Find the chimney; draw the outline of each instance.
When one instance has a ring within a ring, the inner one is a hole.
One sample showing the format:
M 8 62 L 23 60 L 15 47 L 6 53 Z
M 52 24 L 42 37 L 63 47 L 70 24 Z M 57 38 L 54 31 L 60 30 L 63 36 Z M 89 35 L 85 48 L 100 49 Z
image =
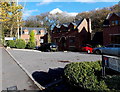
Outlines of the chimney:
M 88 32 L 92 33 L 90 32 L 92 32 L 91 25 L 91 19 L 89 18 L 87 18 L 88 26 Z

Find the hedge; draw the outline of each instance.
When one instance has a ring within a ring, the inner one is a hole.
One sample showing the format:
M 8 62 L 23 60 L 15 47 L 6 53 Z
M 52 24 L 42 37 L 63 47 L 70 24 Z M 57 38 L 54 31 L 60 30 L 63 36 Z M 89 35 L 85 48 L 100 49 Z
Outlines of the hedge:
M 26 48 L 30 49 L 34 49 L 36 45 L 35 44 L 34 42 L 28 42 L 26 46 Z
M 20 49 L 24 49 L 26 47 L 26 43 L 25 42 L 23 39 L 17 39 L 16 44 L 16 48 Z
M 106 84 L 105 84 L 104 80 L 103 80 L 98 76 L 97 76 L 101 70 L 101 65 L 99 61 L 95 62 L 74 62 L 69 64 L 65 66 L 64 72 L 65 76 L 67 79 L 68 83 L 72 85 L 73 86 L 78 87 L 89 90 L 90 91 L 101 91 L 108 90 L 106 91 L 110 90 L 108 89 Z
M 10 46 L 8 47 L 14 48 L 16 44 L 14 40 L 8 40 L 7 42 L 7 46 Z

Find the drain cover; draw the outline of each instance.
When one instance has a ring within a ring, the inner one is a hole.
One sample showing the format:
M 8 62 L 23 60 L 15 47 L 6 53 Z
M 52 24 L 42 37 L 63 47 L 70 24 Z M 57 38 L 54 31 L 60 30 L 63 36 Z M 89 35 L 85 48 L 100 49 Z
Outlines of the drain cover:
M 12 87 L 8 87 L 7 90 L 8 91 L 13 90 L 17 90 L 17 86 L 10 86 Z

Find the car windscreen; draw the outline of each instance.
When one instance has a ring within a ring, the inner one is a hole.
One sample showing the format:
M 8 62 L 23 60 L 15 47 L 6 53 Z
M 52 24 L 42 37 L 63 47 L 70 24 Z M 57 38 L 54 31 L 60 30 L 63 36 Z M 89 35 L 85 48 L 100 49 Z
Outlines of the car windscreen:
M 120 48 L 120 45 L 115 45 L 116 48 Z
M 104 47 L 115 47 L 112 45 L 107 45 Z

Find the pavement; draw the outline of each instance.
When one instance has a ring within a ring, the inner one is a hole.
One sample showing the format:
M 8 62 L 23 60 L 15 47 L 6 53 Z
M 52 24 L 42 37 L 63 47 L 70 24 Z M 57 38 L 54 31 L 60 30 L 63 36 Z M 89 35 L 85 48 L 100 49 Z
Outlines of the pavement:
M 0 91 L 2 91 L 2 50 L 0 46 Z
M 0 48 L 0 51 L 3 53 L 0 53 L 0 56 L 2 56 L 2 90 L 7 90 L 7 88 L 11 87 L 16 86 L 18 90 L 39 90 L 39 89 L 30 78 L 26 73 L 26 72 L 23 71 L 16 62 L 5 50 L 6 49 Z

